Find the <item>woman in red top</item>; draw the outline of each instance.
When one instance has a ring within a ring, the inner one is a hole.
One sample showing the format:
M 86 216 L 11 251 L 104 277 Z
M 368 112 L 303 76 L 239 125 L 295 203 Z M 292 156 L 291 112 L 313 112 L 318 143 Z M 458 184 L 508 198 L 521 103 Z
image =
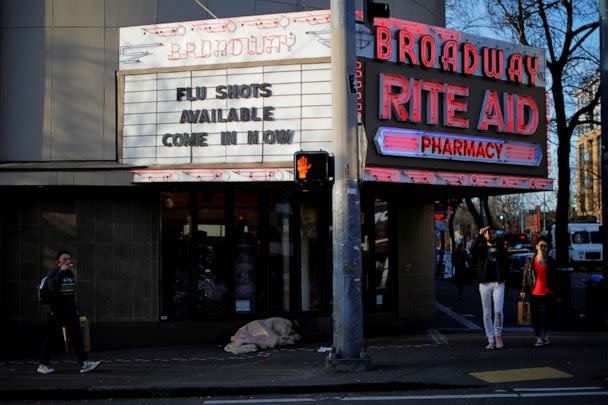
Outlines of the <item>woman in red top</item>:
M 522 286 L 520 294 L 523 300 L 529 293 L 530 295 L 532 324 L 534 328 L 536 339 L 534 346 L 539 347 L 550 344 L 549 334 L 553 313 L 553 309 L 555 277 L 555 265 L 554 261 L 548 254 L 548 244 L 547 240 L 541 237 L 536 243 L 536 254 L 532 257 L 527 258 L 525 265 L 522 281 Z

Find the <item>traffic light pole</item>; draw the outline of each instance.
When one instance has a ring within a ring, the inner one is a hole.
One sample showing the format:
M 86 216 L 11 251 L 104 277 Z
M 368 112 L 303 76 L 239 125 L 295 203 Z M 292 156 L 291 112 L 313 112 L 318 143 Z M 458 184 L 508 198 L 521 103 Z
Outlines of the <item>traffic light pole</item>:
M 332 194 L 333 242 L 333 347 L 326 361 L 326 367 L 344 371 L 366 370 L 370 360 L 364 350 L 363 341 L 361 233 L 360 215 L 361 214 L 358 166 L 355 73 L 356 52 L 355 47 L 355 0 L 331 0 L 331 54 L 333 150 L 335 157 L 335 181 Z

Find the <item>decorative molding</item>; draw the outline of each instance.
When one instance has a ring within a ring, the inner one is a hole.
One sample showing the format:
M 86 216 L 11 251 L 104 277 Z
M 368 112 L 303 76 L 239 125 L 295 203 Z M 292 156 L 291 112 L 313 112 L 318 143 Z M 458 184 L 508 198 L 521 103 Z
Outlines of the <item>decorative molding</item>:
M 526 177 L 491 174 L 463 173 L 421 170 L 408 170 L 373 167 L 365 167 L 362 181 L 373 182 L 383 182 L 413 184 L 419 184 L 443 186 L 476 187 L 501 188 L 506 189 L 529 190 L 549 191 L 553 189 L 553 179 L 532 177 Z
M 264 169 L 253 168 L 249 169 L 149 169 L 133 170 L 133 183 L 163 183 L 174 182 L 178 183 L 185 182 L 280 182 L 293 181 L 293 168 L 274 168 Z

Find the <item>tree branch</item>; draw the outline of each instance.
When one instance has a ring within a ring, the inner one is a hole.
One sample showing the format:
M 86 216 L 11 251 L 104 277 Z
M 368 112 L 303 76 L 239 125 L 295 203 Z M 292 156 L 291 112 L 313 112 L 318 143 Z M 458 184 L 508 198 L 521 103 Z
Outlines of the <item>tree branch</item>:
M 581 123 L 579 120 L 581 116 L 592 113 L 599 103 L 600 99 L 600 93 L 599 88 L 595 93 L 594 98 L 586 106 L 582 108 L 577 111 L 572 115 L 568 124 L 568 129 L 572 135 L 574 131 L 575 127 Z
M 544 7 L 544 1 L 540 0 L 538 2 L 538 9 L 542 22 L 543 29 L 545 33 L 547 46 L 548 46 L 551 59 L 550 65 L 554 65 L 559 61 L 556 57 L 554 48 L 553 41 L 550 30 L 550 25 L 547 18 Z
M 595 23 L 595 26 L 584 34 L 581 38 L 576 41 L 574 45 L 570 50 L 570 54 L 574 53 L 577 48 L 581 46 L 590 35 L 598 28 L 599 28 L 599 23 Z
M 479 212 L 473 203 L 470 197 L 466 197 L 465 200 L 466 205 L 469 211 L 472 216 L 475 223 L 479 229 L 483 228 L 484 224 L 481 219 Z
M 589 29 L 593 30 L 599 26 L 599 22 L 595 21 L 596 22 L 593 22 L 583 25 L 572 31 L 572 35 L 575 37 L 583 31 L 587 29 Z

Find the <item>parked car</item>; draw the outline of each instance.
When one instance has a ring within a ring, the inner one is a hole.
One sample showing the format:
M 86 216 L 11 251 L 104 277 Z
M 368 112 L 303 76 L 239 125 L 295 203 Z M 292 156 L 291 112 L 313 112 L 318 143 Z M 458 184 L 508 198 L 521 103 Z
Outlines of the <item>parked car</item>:
M 529 252 L 533 252 L 534 250 L 532 244 L 523 243 L 519 243 L 514 246 L 515 249 L 525 249 L 529 251 Z

